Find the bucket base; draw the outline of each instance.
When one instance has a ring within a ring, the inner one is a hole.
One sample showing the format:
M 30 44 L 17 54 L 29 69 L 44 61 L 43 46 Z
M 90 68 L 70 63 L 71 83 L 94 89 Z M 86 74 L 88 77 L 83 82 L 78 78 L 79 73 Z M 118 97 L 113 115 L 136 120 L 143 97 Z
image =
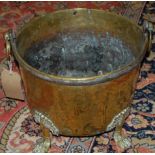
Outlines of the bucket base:
M 41 113 L 37 111 L 35 111 L 33 116 L 34 116 L 35 121 L 41 124 L 41 126 L 43 134 L 43 138 L 39 141 L 37 142 L 33 151 L 33 152 L 38 153 L 44 153 L 48 152 L 49 149 L 51 145 L 51 141 L 50 132 L 52 132 L 52 135 L 60 136 L 59 131 L 57 127 L 56 127 L 52 121 Z M 113 119 L 107 127 L 106 132 L 107 132 L 113 129 L 114 128 L 116 128 L 114 132 L 114 137 L 113 137 L 116 143 L 123 149 L 125 149 L 131 146 L 131 141 L 121 133 L 122 127 L 124 123 L 127 116 L 129 115 L 130 111 L 130 109 L 132 108 L 128 107 L 122 111 L 113 118 Z

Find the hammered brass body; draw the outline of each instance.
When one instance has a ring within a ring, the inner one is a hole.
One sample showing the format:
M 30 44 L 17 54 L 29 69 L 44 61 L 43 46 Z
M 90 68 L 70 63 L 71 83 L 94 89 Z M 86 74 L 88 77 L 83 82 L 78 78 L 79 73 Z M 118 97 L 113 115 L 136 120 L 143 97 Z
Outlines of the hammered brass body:
M 49 82 L 42 79 L 38 78 L 32 74 L 30 74 L 26 70 L 22 69 L 22 75 L 25 86 L 25 88 L 30 109 L 35 109 L 51 116 L 52 120 L 56 125 L 60 131 L 61 135 L 78 136 L 88 136 L 97 134 L 106 130 L 107 125 L 110 123 L 113 117 L 127 107 L 131 102 L 134 87 L 138 73 L 138 67 L 131 72 L 116 79 L 108 82 L 94 85 L 86 86 L 66 86 Z
M 72 10 L 65 10 L 35 18 L 31 21 L 21 30 L 17 32 L 17 39 L 15 43 L 12 39 L 12 45 L 15 56 L 19 64 L 28 103 L 31 110 L 37 110 L 48 115 L 50 118 L 60 131 L 60 134 L 70 136 L 88 136 L 95 135 L 104 131 L 115 115 L 122 111 L 125 108 L 130 105 L 135 87 L 136 81 L 139 74 L 140 64 L 141 61 L 144 56 L 147 44 L 147 40 L 144 35 L 142 30 L 135 24 L 123 17 L 110 13 L 99 10 L 74 9 Z M 43 73 L 31 67 L 22 59 L 25 49 L 34 43 L 48 38 L 57 34 L 57 33 L 69 31 L 90 31 L 92 30 L 96 33 L 109 32 L 113 35 L 122 39 L 132 50 L 136 58 L 136 60 L 128 65 L 117 70 L 103 75 L 85 78 L 60 77 Z

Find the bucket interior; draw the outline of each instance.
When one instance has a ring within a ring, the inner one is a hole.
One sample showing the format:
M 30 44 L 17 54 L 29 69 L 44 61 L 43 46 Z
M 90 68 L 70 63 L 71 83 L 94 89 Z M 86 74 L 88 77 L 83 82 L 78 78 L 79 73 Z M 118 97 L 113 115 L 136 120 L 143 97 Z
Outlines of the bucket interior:
M 96 10 L 80 9 L 75 9 L 73 10 L 61 11 L 50 14 L 45 15 L 32 20 L 18 33 L 16 42 L 18 54 L 31 66 L 45 73 L 55 75 L 69 77 L 88 77 L 100 75 L 112 72 L 130 64 L 138 59 L 144 54 L 144 48 L 145 38 L 141 30 L 135 25 L 128 20 L 124 18 L 111 13 L 107 13 L 103 11 Z

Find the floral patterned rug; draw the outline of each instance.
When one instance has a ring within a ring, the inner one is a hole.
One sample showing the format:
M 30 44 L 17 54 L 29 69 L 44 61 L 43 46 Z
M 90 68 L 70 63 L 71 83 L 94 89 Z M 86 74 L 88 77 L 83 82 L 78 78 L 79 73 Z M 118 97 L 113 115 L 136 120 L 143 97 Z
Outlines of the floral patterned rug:
M 51 138 L 52 144 L 49 152 L 147 152 L 155 152 L 155 34 L 154 36 L 152 51 L 153 55 L 149 58 L 145 58 L 142 66 L 141 71 L 134 96 L 134 99 L 132 105 L 132 110 L 123 127 L 123 132 L 130 138 L 132 142 L 132 146 L 125 150 L 121 149 L 113 140 L 113 131 L 96 136 L 92 137 L 77 138 L 60 136 L 58 137 L 55 136 Z M 141 23 L 140 16 L 144 8 L 145 2 L 21 2 L 0 2 L 0 59 L 2 60 L 5 56 L 4 39 L 3 35 L 10 27 L 15 28 L 19 28 L 35 15 L 40 13 L 49 12 L 60 9 L 79 7 L 97 8 L 112 11 L 125 16 L 138 23 Z M 1 90 L 0 95 L 0 152 L 31 152 L 37 140 L 41 139 L 41 132 L 39 124 L 36 123 L 30 113 L 27 103 L 9 99 L 6 98 Z M 146 8 L 149 7 L 155 6 L 152 2 L 151 4 L 146 4 Z

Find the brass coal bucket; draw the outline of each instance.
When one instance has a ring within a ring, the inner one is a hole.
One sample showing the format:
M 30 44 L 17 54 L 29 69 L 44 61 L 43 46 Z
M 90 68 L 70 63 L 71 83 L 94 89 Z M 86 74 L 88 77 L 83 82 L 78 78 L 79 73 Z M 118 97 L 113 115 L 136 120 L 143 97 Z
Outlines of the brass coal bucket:
M 118 15 L 100 10 L 90 9 L 83 9 L 79 8 L 77 9 L 73 9 L 57 11 L 50 14 L 41 15 L 34 18 L 16 33 L 16 40 L 11 33 L 10 38 L 13 53 L 19 65 L 26 95 L 26 99 L 30 109 L 34 116 L 35 120 L 41 123 L 52 131 L 52 133 L 56 135 L 75 136 L 91 136 L 110 130 L 118 124 L 117 119 L 122 115 L 126 114 L 131 104 L 136 82 L 139 74 L 140 65 L 148 46 L 148 37 L 141 28 L 126 18 Z M 131 49 L 135 58 L 135 60 L 117 70 L 101 75 L 83 78 L 64 77 L 60 76 L 50 75 L 40 71 L 34 68 L 24 61 L 23 57 L 27 48 L 34 43 L 55 35 L 59 32 L 78 31 L 86 31 L 84 30 L 94 31 L 98 33 L 103 32 L 108 32 L 118 37 L 126 43 Z

